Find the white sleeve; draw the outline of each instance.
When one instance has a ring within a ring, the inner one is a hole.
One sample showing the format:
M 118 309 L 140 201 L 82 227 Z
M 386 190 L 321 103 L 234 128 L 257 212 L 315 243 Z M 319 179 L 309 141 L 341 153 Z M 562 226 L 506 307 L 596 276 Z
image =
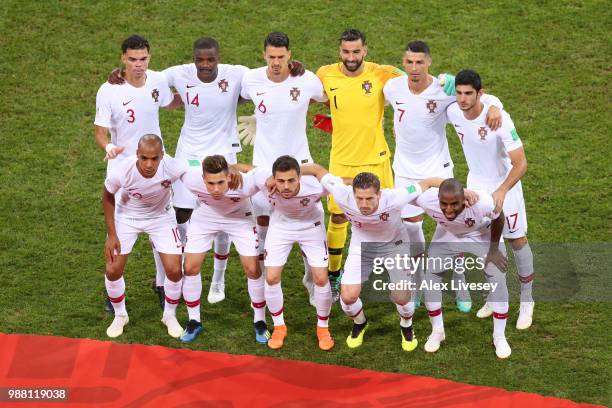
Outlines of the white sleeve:
M 403 207 L 407 204 L 412 204 L 419 196 L 422 192 L 421 186 L 417 183 L 415 184 L 410 184 L 403 188 L 399 188 L 391 189 L 392 194 L 391 207 L 395 208 L 399 208 Z
M 175 75 L 176 69 L 179 67 L 174 66 L 166 69 L 162 71 L 161 72 L 165 78 L 168 84 L 168 86 L 172 87 L 176 87 L 175 82 Z
M 187 172 L 188 168 L 187 163 L 183 160 L 176 159 L 169 156 L 166 156 L 163 160 L 167 160 L 167 168 L 171 178 L 171 181 L 174 182 L 179 179 Z
M 167 106 L 173 101 L 174 97 L 172 90 L 169 87 L 168 82 L 166 79 L 165 75 L 161 74 L 160 75 L 163 81 L 160 81 L 160 106 L 165 107 Z
M 497 131 L 506 149 L 506 151 L 510 152 L 519 148 L 523 146 L 522 142 L 516 130 L 513 122 L 509 115 L 504 111 L 502 114 L 502 126 Z
M 484 94 L 481 98 L 481 102 L 486 105 L 494 106 L 500 109 L 501 110 L 503 110 L 503 105 L 499 98 L 493 95 L 489 94 Z
M 258 189 L 262 191 L 266 191 L 266 181 L 272 174 L 271 170 L 263 167 L 259 167 L 250 171 L 250 172 L 254 178 L 254 182 Z
M 326 102 L 328 99 L 324 91 L 323 86 L 319 78 L 311 72 L 307 70 L 307 74 L 309 75 L 309 80 L 311 84 L 312 97 L 311 98 L 319 102 Z
M 246 196 L 251 196 L 260 191 L 260 189 L 257 184 L 255 173 L 256 168 L 246 173 L 242 173 L 243 182 L 243 186 L 240 191 Z
M 481 217 L 485 217 L 489 218 L 493 220 L 498 218 L 499 214 L 494 212 L 495 206 L 494 200 L 491 195 L 485 192 L 481 191 L 476 191 L 479 197 L 479 201 L 475 205 L 475 209 Z
M 109 193 L 114 194 L 122 187 L 120 179 L 116 170 L 114 171 L 111 170 L 107 176 L 105 180 L 104 185 L 106 189 Z M 122 168 L 124 166 L 118 166 L 116 169 Z
M 341 202 L 347 205 L 346 199 L 350 194 L 352 187 L 344 184 L 342 178 L 329 173 L 321 178 L 320 182 L 324 189 L 333 195 L 334 199 L 339 203 Z
M 383 93 L 385 101 L 385 105 L 387 105 L 391 103 L 390 98 L 390 92 L 391 94 L 390 87 L 390 81 L 388 81 L 383 88 Z
M 240 95 L 243 99 L 250 100 L 252 99 L 250 95 L 250 90 L 248 86 L 248 76 L 246 71 L 242 78 L 241 85 Z
M 103 85 L 98 91 L 96 97 L 96 112 L 94 124 L 101 127 L 110 128 L 111 126 L 111 121 L 112 113 L 110 101 L 110 96 L 108 92 L 106 92 L 106 87 Z

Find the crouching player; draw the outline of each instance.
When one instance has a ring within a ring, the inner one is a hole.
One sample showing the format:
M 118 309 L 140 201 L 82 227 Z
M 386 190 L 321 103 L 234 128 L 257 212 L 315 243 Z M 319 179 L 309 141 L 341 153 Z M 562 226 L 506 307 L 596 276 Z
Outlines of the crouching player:
M 226 160 L 221 154 L 205 157 L 201 165 L 198 160 L 189 160 L 189 170 L 181 179 L 183 185 L 197 197 L 199 205 L 193 212 L 187 234 L 187 242 L 185 248 L 183 295 L 188 309 L 189 321 L 181 337 L 182 342 L 192 342 L 203 331 L 200 310 L 200 301 L 202 289 L 201 268 L 207 252 L 212 248 L 212 244 L 218 233 L 227 233 L 238 253 L 247 278 L 248 291 L 254 315 L 255 338 L 258 343 L 266 344 L 270 336 L 265 321 L 264 279 L 258 264 L 259 245 L 250 197 L 259 191 L 255 181 L 257 170 L 242 175 L 242 186 L 235 189 L 230 189 L 230 171 Z
M 167 327 L 169 335 L 177 339 L 181 334 L 182 329 L 176 318 L 176 309 L 180 299 L 182 280 L 180 262 L 182 247 L 173 209 L 170 202 L 172 183 L 185 173 L 186 169 L 178 160 L 164 156 L 162 140 L 158 135 L 147 134 L 139 139 L 136 156 L 127 158 L 111 170 L 106 178 L 102 196 L 103 207 L 107 233 L 105 248 L 106 263 L 105 282 L 107 293 L 115 312 L 114 320 L 106 332 L 109 337 L 114 338 L 120 336 L 129 320 L 125 303 L 125 282 L 123 276 L 128 257 L 140 232 L 147 232 L 156 252 L 158 251 L 166 273 L 166 278 L 164 283 L 165 303 L 162 321 Z M 115 202 L 115 195 L 119 191 L 119 202 Z
M 268 176 L 272 176 L 274 183 L 272 192 L 267 194 L 271 207 L 270 225 L 267 234 L 264 252 L 264 263 L 266 271 L 265 298 L 274 322 L 274 330 L 268 344 L 271 349 L 281 348 L 287 335 L 287 327 L 284 320 L 284 301 L 281 283 L 282 271 L 294 243 L 298 244 L 312 272 L 314 283 L 314 300 L 317 316 L 317 327 L 316 331 L 319 348 L 323 350 L 329 350 L 335 346 L 328 327 L 332 301 L 331 288 L 328 277 L 328 254 L 324 221 L 324 213 L 320 198 L 328 193 L 314 177 L 300 177 L 300 165 L 294 157 L 284 155 L 277 158 L 272 167 L 272 172 L 263 168 L 259 170 L 257 180 L 260 190 L 265 190 Z M 252 167 L 247 165 L 237 165 L 241 171 Z
M 427 271 L 425 277 L 425 302 L 432 326 L 432 332 L 424 347 L 426 352 L 436 352 L 445 338 L 442 310 L 442 296 L 441 287 L 442 275 L 445 271 L 446 260 L 461 256 L 465 253 L 470 253 L 485 260 L 484 274 L 492 289 L 489 294 L 490 305 L 493 309 L 493 341 L 497 357 L 506 358 L 512 353 L 505 336 L 505 328 L 508 315 L 508 292 L 505 273 L 507 262 L 503 241 L 500 242 L 504 221 L 503 211 L 499 214 L 494 213 L 495 205 L 492 195 L 478 191 L 479 200 L 471 207 L 465 206 L 464 189 L 460 182 L 452 178 L 444 181 L 438 189 L 431 189 L 420 196 L 416 202 L 426 213 L 436 221 L 437 225 L 428 253 Z
M 352 186 L 345 185 L 342 178 L 330 174 L 321 165 L 302 165 L 303 175 L 309 174 L 317 177 L 325 189 L 331 193 L 351 224 L 351 239 L 348 255 L 341 278 L 341 293 L 340 298 L 342 309 L 354 322 L 353 328 L 345 343 L 352 349 L 362 345 L 368 322 L 363 310 L 363 304 L 360 298 L 362 283 L 367 280 L 372 269 L 373 259 L 368 249 L 364 254 L 362 249 L 378 245 L 375 255 L 393 258 L 410 254 L 409 238 L 401 220 L 401 210 L 406 204 L 413 203 L 421 192 L 433 186 L 438 186 L 442 179 L 436 178 L 427 179 L 401 189 L 381 189 L 378 177 L 372 173 L 366 172 L 359 173 L 352 181 Z M 413 351 L 418 343 L 412 328 L 412 318 L 415 306 L 410 297 L 409 284 L 414 277 L 407 269 L 393 268 L 389 272 L 390 280 L 395 283 L 406 282 L 404 290 L 391 290 L 390 296 L 400 316 L 400 326 L 402 337 L 402 350 Z

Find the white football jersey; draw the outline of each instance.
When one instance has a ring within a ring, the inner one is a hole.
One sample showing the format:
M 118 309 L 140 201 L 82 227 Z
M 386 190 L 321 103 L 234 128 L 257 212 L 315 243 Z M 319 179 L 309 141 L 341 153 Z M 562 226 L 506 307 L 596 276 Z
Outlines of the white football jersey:
M 513 122 L 507 112 L 502 111 L 502 126 L 494 132 L 485 124 L 486 112 L 489 106 L 485 105 L 480 115 L 475 120 L 467 120 L 457 104 L 452 104 L 448 110 L 448 115 L 460 140 L 469 170 L 469 177 L 477 180 L 494 182 L 505 179 L 512 167 L 508 153 L 523 146 Z
M 171 210 L 172 183 L 181 177 L 187 170 L 187 166 L 180 161 L 165 154 L 155 175 L 150 178 L 144 178 L 137 168 L 137 160 L 136 156 L 124 159 L 110 170 L 105 181 L 105 187 L 108 192 L 115 195 L 115 213 L 117 217 L 137 219 L 147 219 L 161 216 Z
M 189 171 L 180 179 L 184 184 L 193 194 L 197 196 L 199 205 L 196 209 L 206 215 L 206 218 L 218 223 L 226 223 L 236 219 L 243 219 L 248 217 L 252 217 L 253 212 L 249 197 L 259 191 L 255 182 L 254 170 L 247 173 L 242 174 L 243 182 L 243 187 L 235 190 L 228 190 L 223 197 L 216 199 L 209 193 L 204 182 L 202 172 L 202 168 L 199 162 L 197 166 L 190 166 Z
M 365 215 L 360 212 L 356 202 L 352 186 L 345 185 L 341 178 L 328 173 L 322 179 L 320 184 L 333 195 L 335 201 L 343 211 L 346 217 L 351 224 L 351 247 L 356 251 L 362 242 L 390 243 L 395 241 L 404 234 L 405 229 L 401 221 L 401 210 L 404 205 L 413 203 L 422 191 L 419 184 L 411 184 L 405 188 L 391 189 L 382 189 L 378 207 L 373 214 Z
M 138 88 L 134 87 L 126 82 L 121 85 L 112 85 L 106 81 L 99 89 L 96 98 L 96 114 L 94 124 L 109 129 L 112 143 L 126 149 L 114 160 L 123 159 L 135 155 L 140 137 L 147 134 L 162 136 L 159 124 L 159 108 L 169 105 L 173 99 L 173 95 L 164 76 L 159 72 L 148 70 L 145 85 Z
M 195 63 L 170 67 L 163 71 L 169 85 L 175 88 L 183 101 L 185 109 L 185 116 L 177 146 L 176 157 L 200 159 L 213 154 L 226 154 L 242 151 L 236 128 L 236 109 L 240 94 L 242 77 L 249 68 L 239 65 L 218 64 L 218 77 L 208 84 L 199 80 Z
M 324 224 L 323 218 L 324 212 L 320 197 L 326 196 L 327 192 L 315 177 L 311 176 L 302 176 L 300 180 L 300 187 L 296 196 L 286 199 L 278 192 L 268 196 L 265 184 L 266 180 L 273 173 L 268 169 L 260 168 L 256 179 L 260 190 L 266 192 L 269 201 L 271 206 L 270 225 L 284 229 L 294 231 L 306 230 L 316 226 Z
M 444 239 L 455 238 L 459 239 L 467 237 L 482 237 L 483 234 L 489 234 L 491 221 L 497 218 L 499 214 L 494 213 L 495 204 L 491 195 L 481 191 L 476 191 L 479 196 L 479 201 L 470 207 L 466 206 L 462 212 L 452 221 L 447 220 L 440 208 L 439 200 L 438 196 L 439 188 L 430 188 L 416 199 L 416 205 L 420 206 L 438 225 L 441 228 L 452 235 L 452 238 L 445 234 Z
M 243 98 L 252 100 L 255 107 L 254 111 L 256 118 L 256 136 L 253 154 L 253 164 L 257 166 L 272 167 L 273 162 L 280 156 L 289 155 L 293 157 L 301 164 L 312 163 L 312 158 L 310 153 L 306 134 L 307 114 L 309 104 L 311 99 L 322 102 L 327 100 L 320 80 L 311 71 L 307 71 L 301 76 L 294 77 L 290 76 L 284 81 L 280 83 L 276 83 L 269 80 L 266 73 L 267 67 L 262 67 L 248 71 L 243 77 L 241 94 Z

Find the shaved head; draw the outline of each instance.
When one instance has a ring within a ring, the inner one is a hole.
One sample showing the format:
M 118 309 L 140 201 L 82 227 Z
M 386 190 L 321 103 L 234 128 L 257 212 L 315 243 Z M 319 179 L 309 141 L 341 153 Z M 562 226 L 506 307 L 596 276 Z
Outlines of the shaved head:
M 160 152 L 161 151 L 163 150 L 163 143 L 160 137 L 156 135 L 152 134 L 146 134 L 140 138 L 138 144 L 138 148 L 140 151 L 141 147 L 149 147 L 158 148 Z
M 448 178 L 441 183 L 439 189 L 439 194 L 446 194 L 459 195 L 463 196 L 464 192 L 464 188 L 460 181 L 454 178 Z
M 450 178 L 443 181 L 440 185 L 438 195 L 440 208 L 446 218 L 450 221 L 454 220 L 464 209 L 465 206 L 464 201 L 464 189 L 462 184 L 456 179 Z

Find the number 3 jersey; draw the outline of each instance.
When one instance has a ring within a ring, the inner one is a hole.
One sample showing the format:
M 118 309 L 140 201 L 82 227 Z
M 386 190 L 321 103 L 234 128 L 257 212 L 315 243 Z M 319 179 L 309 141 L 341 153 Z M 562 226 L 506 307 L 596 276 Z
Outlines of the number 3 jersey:
M 99 89 L 96 98 L 96 114 L 94 124 L 109 129 L 112 143 L 120 147 L 125 147 L 124 151 L 114 160 L 121 159 L 135 155 L 140 137 L 147 134 L 154 134 L 161 137 L 161 132 L 159 124 L 159 108 L 169 105 L 173 99 L 173 95 L 163 74 L 158 72 L 147 70 L 145 86 L 136 88 L 126 82 L 120 85 L 112 85 L 106 81 Z
M 246 66 L 236 65 L 219 64 L 216 79 L 209 83 L 202 82 L 198 77 L 196 65 L 192 63 L 168 68 L 162 72 L 166 77 L 169 85 L 175 88 L 183 101 L 185 109 L 185 116 L 177 146 L 176 157 L 196 159 L 200 160 L 209 155 L 216 154 L 224 155 L 241 151 L 236 128 L 236 109 L 240 94 L 242 77 L 248 70 Z
M 308 107 L 311 99 L 322 102 L 327 100 L 320 81 L 312 72 L 306 71 L 302 76 L 290 77 L 279 83 L 271 81 L 266 74 L 267 66 L 248 71 L 243 77 L 241 94 L 243 98 L 252 100 L 255 106 L 254 112 L 256 117 L 256 136 L 253 155 L 253 165 L 271 168 L 273 163 L 279 156 L 286 155 L 293 156 L 300 164 L 312 162 L 306 134 L 306 123 Z

